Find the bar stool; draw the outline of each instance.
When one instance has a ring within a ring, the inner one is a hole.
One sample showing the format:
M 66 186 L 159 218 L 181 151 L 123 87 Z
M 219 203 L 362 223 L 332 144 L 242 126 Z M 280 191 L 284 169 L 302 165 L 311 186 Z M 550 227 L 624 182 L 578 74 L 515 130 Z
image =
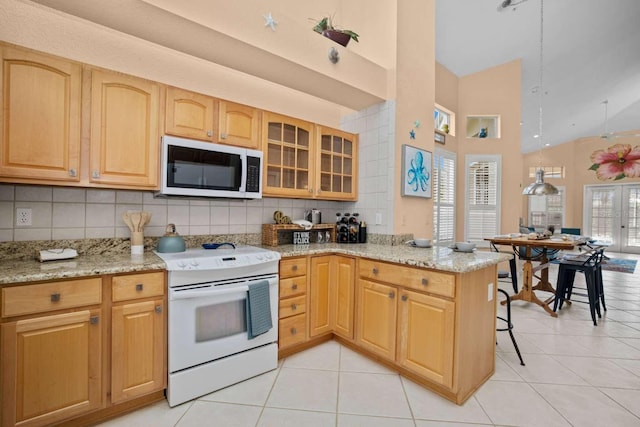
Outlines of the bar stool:
M 525 366 L 524 362 L 512 331 L 513 327 L 511 320 L 511 299 L 508 293 L 501 289 L 497 289 L 497 291 L 502 293 L 506 298 L 507 304 L 506 302 L 507 316 L 506 318 L 499 316 L 496 318 L 505 322 L 507 326 L 504 328 L 497 328 L 496 331 L 508 331 L 510 337 L 520 361 L 521 366 Z
M 604 256 L 604 248 L 593 250 L 591 254 L 585 254 L 575 257 L 567 259 L 566 257 L 559 262 L 559 266 L 554 303 L 554 312 L 562 308 L 563 302 L 580 302 L 589 304 L 590 312 L 594 325 L 597 326 L 596 313 L 601 319 L 600 302 L 604 311 L 606 311 L 602 275 L 602 270 L 601 263 Z M 587 294 L 575 293 L 575 295 L 586 296 L 589 301 L 572 300 L 574 285 L 574 281 L 576 272 L 582 272 L 585 276 Z

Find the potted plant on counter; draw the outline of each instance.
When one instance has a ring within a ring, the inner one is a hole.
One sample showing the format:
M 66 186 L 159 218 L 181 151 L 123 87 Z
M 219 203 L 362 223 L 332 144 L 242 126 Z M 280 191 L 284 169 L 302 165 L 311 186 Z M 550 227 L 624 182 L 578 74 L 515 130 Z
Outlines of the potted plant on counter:
M 358 34 L 351 30 L 340 29 L 334 26 L 332 22 L 332 17 L 327 16 L 316 22 L 316 24 L 313 28 L 314 31 L 332 40 L 341 45 L 346 47 L 351 39 L 358 43 Z

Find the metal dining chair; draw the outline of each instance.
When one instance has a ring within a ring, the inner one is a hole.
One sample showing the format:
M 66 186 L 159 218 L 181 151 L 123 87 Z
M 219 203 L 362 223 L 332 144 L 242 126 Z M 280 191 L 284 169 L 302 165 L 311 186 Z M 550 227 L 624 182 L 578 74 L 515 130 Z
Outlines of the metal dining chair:
M 589 304 L 591 317 L 595 326 L 597 326 L 596 315 L 601 318 L 600 304 L 602 304 L 602 309 L 606 312 L 602 275 L 602 269 L 601 265 L 604 254 L 604 248 L 596 248 L 588 254 L 583 254 L 569 258 L 565 257 L 559 261 L 559 266 L 554 303 L 554 312 L 561 309 L 564 302 L 579 302 Z M 574 293 L 574 281 L 576 272 L 581 272 L 585 275 L 586 287 L 586 294 L 582 293 Z M 587 297 L 587 301 L 577 300 L 571 298 L 575 295 Z
M 497 328 L 496 331 L 508 331 L 510 337 L 520 361 L 521 366 L 525 366 L 524 362 L 512 331 L 513 327 L 511 320 L 511 299 L 508 293 L 503 290 L 498 288 L 497 291 L 503 294 L 506 298 L 506 304 L 507 316 L 506 318 L 499 316 L 496 318 L 506 323 L 506 328 Z

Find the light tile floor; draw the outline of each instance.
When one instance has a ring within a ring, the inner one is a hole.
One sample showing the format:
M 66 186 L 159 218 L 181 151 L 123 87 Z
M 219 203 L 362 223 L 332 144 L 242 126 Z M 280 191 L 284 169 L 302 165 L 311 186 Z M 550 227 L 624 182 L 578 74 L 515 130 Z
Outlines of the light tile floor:
M 405 427 L 485 425 L 508 426 L 640 426 L 640 265 L 635 274 L 604 271 L 607 311 L 595 327 L 592 323 L 587 305 L 577 304 L 563 307 L 557 318 L 551 318 L 539 305 L 518 301 L 511 304 L 514 329 L 526 366 L 521 366 L 507 332 L 499 332 L 495 374 L 462 406 L 456 405 L 333 341 L 328 342 L 282 360 L 276 370 L 172 408 L 164 401 L 102 424 L 106 427 L 125 426 L 183 427 L 198 426 L 288 426 L 323 427 L 330 426 Z M 513 294 L 510 282 L 501 282 L 500 287 Z M 614 257 L 640 259 L 636 256 L 610 253 Z M 550 276 L 554 282 L 557 266 L 551 266 Z M 579 273 L 576 284 L 583 279 Z

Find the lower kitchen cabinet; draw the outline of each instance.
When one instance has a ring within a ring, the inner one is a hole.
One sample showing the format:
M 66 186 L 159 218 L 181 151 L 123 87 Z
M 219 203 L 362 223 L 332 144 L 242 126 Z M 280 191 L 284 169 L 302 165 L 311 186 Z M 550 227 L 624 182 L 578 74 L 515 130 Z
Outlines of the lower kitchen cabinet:
M 305 342 L 307 338 L 307 257 L 296 257 L 281 260 L 279 270 L 280 279 L 279 284 L 279 305 L 278 346 L 280 351 Z
M 1 364 L 2 386 L 2 426 L 44 426 L 100 408 L 103 404 L 101 367 L 103 322 L 101 309 L 84 309 L 58 314 L 39 314 L 21 320 L 2 323 L 2 360 Z M 7 295 L 3 295 L 3 302 L 8 304 L 12 301 L 5 299 Z
M 310 301 L 309 320 L 309 336 L 313 337 L 328 333 L 332 331 L 332 320 L 333 304 L 330 304 L 331 296 L 331 282 L 335 280 L 332 273 L 332 255 L 322 256 L 311 257 L 310 264 L 311 268 L 310 279 L 310 288 L 309 297 Z
M 397 287 L 362 279 L 358 279 L 358 303 L 357 313 L 356 341 L 359 346 L 375 354 L 383 357 L 391 361 L 395 361 L 396 339 L 397 305 L 396 301 Z
M 455 304 L 451 301 L 411 291 L 400 291 L 399 312 L 398 363 L 402 366 L 446 387 L 452 387 L 453 370 L 454 328 Z
M 333 259 L 335 266 L 335 279 L 332 283 L 332 292 L 331 303 L 335 308 L 333 316 L 334 323 L 332 329 L 335 334 L 350 340 L 354 339 L 354 320 L 355 298 L 355 285 L 356 261 L 354 258 L 337 255 L 333 255 Z
M 161 392 L 166 386 L 166 354 L 165 271 L 126 275 L 82 278 L 52 282 L 3 286 L 1 290 L 0 365 L 0 378 L 1 426 L 39 427 L 73 420 L 82 425 L 81 419 L 91 417 L 92 422 L 99 421 L 102 414 L 117 413 L 119 403 L 137 398 L 144 400 L 154 392 Z M 126 403 L 135 407 L 136 402 Z M 111 282 L 112 288 L 105 288 Z
M 112 309 L 111 370 L 111 402 L 116 403 L 166 388 L 166 373 L 165 305 L 162 297 L 164 293 L 164 272 L 134 274 L 112 277 L 112 298 L 114 305 Z

